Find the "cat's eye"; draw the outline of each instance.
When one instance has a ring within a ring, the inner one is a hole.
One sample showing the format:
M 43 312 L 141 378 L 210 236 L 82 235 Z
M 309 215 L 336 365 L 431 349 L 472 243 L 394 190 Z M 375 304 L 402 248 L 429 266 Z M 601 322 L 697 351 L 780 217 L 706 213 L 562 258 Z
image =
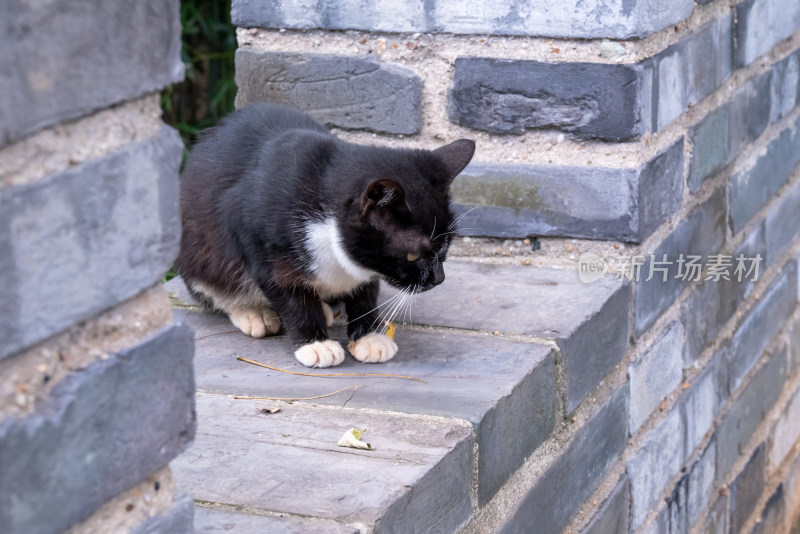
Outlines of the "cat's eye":
M 408 253 L 407 256 L 407 261 L 409 262 L 413 262 L 419 259 L 421 255 L 413 253 Z

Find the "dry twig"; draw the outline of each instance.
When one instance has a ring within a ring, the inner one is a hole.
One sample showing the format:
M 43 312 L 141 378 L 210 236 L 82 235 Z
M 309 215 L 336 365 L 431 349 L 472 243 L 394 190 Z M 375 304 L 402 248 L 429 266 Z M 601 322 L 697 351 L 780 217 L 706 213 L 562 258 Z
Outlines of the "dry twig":
M 426 381 L 420 379 L 405 375 L 378 373 L 343 373 L 321 374 L 317 374 L 298 372 L 286 370 L 271 366 L 258 362 L 241 357 L 237 357 L 237 360 L 243 361 L 249 363 L 276 371 L 295 375 L 317 377 L 329 377 L 352 376 L 373 376 L 391 378 L 398 378 L 427 383 Z

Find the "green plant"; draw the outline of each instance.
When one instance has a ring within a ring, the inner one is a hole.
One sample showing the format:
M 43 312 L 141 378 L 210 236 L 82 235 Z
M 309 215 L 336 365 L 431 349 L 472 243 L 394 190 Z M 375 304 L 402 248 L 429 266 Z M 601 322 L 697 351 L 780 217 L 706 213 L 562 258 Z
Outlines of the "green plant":
M 182 43 L 182 59 L 185 65 L 185 78 L 183 82 L 166 87 L 161 93 L 161 105 L 164 121 L 178 130 L 184 142 L 184 160 L 199 131 L 214 125 L 227 114 L 233 111 L 236 88 L 234 80 L 234 57 L 236 46 L 235 30 L 230 21 L 230 0 L 219 1 L 209 0 L 182 0 L 181 5 Z M 165 275 L 162 282 L 166 282 L 178 275 L 173 266 Z
M 181 5 L 182 43 L 182 57 L 186 70 L 185 81 L 166 87 L 161 96 L 161 105 L 165 122 L 178 129 L 187 148 L 193 143 L 198 132 L 217 123 L 220 119 L 233 110 L 236 91 L 234 79 L 234 55 L 236 47 L 235 29 L 230 22 L 230 0 L 219 1 L 211 0 L 182 0 Z

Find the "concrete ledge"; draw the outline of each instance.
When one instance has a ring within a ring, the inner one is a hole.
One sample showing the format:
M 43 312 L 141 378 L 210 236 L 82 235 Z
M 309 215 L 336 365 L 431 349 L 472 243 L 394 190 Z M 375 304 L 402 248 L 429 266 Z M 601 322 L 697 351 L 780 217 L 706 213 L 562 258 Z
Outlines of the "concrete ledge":
M 465 333 L 402 329 L 395 335 L 401 351 L 394 359 L 381 365 L 378 372 L 408 375 L 425 380 L 425 384 L 404 381 L 354 377 L 332 381 L 330 386 L 365 385 L 346 405 L 355 408 L 375 408 L 411 414 L 442 416 L 468 421 L 472 424 L 481 453 L 478 462 L 479 483 L 478 494 L 481 502 L 488 500 L 533 450 L 552 434 L 557 416 L 558 400 L 555 379 L 555 352 L 544 345 L 469 335 Z M 178 309 L 176 314 L 193 327 L 202 340 L 198 342 L 196 364 L 199 390 L 215 394 L 290 397 L 306 397 L 318 395 L 320 391 L 319 379 L 266 371 L 254 373 L 250 365 L 235 360 L 241 355 L 286 369 L 305 370 L 294 358 L 292 344 L 286 338 L 253 339 L 237 334 L 218 336 L 212 334 L 231 330 L 230 322 L 223 316 Z M 348 357 L 334 372 L 365 372 L 362 364 Z M 185 287 L 179 279 L 166 284 L 169 290 L 182 293 Z M 339 404 L 344 400 L 338 397 L 315 400 L 318 404 Z M 345 332 L 337 328 L 331 334 L 347 345 Z M 413 319 L 425 321 L 426 313 L 422 312 Z M 458 364 L 454 365 L 453 354 L 458 354 Z M 428 307 L 422 301 L 420 310 Z
M 372 4 L 349 0 L 344 2 L 325 0 L 312 10 L 305 5 L 283 0 L 266 4 L 244 0 L 233 0 L 232 17 L 234 25 L 277 28 L 385 31 L 398 32 L 443 32 L 461 34 L 485 34 L 518 35 L 576 38 L 606 38 L 622 39 L 644 37 L 687 18 L 693 12 L 693 0 L 676 0 L 666 3 L 655 0 L 593 0 L 589 3 L 578 0 L 531 2 L 516 0 L 477 4 L 463 0 L 435 0 L 431 1 L 405 0 L 389 4 Z
M 0 190 L 0 270 L 4 274 L 0 292 L 0 358 L 5 357 L 135 295 L 161 278 L 177 255 L 180 240 L 177 175 L 183 146 L 176 132 L 165 126 L 156 135 L 145 141 L 130 144 L 102 158 L 87 162 L 64 172 L 21 186 Z
M 628 311 L 630 304 L 630 287 L 609 277 L 590 284 L 581 282 L 576 271 L 561 271 L 528 267 L 516 267 L 448 262 L 445 269 L 448 282 L 435 290 L 419 295 L 414 305 L 414 321 L 425 324 L 472 330 L 529 335 L 550 340 L 559 347 L 566 371 L 566 411 L 570 413 L 622 358 L 628 343 Z M 496 310 L 493 314 L 475 313 L 475 310 Z M 558 313 L 553 313 L 550 303 L 558 303 Z
M 135 346 L 96 362 L 66 378 L 54 388 L 49 398 L 41 404 L 33 415 L 20 419 L 6 419 L 0 423 L 0 523 L 8 534 L 58 533 L 85 519 L 106 502 L 168 464 L 170 460 L 186 448 L 194 436 L 195 416 L 194 411 L 193 340 L 191 331 L 183 326 L 172 326 Z
M 0 147 L 45 126 L 87 114 L 92 111 L 157 90 L 168 84 L 183 80 L 184 67 L 181 58 L 179 2 L 175 0 L 154 0 L 138 2 L 108 2 L 104 0 L 84 0 L 67 4 L 51 3 L 12 2 L 5 4 L 0 29 L 0 48 L 6 51 L 0 59 L 0 95 Z
M 239 400 L 217 395 L 200 395 L 197 400 L 200 416 L 196 444 L 172 464 L 179 485 L 200 500 L 259 510 L 334 520 L 343 524 L 359 523 L 371 526 L 376 533 L 424 531 L 434 527 L 445 532 L 454 531 L 472 516 L 469 492 L 471 469 L 471 429 L 462 423 L 417 418 L 400 414 L 381 414 L 339 408 L 314 408 L 302 404 L 281 406 L 281 412 L 269 415 L 261 414 L 257 408 L 266 402 Z M 364 439 L 373 444 L 373 452 L 337 447 L 336 442 L 351 426 L 367 430 Z

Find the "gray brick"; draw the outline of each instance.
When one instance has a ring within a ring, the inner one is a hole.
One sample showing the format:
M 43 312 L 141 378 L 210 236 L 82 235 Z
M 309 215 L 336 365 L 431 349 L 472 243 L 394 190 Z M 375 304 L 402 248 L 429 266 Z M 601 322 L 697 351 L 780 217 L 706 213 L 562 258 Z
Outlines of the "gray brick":
M 711 508 L 705 520 L 702 532 L 705 534 L 728 534 L 728 504 L 729 496 L 726 494 L 719 497 Z
M 774 264 L 800 234 L 800 181 L 793 188 L 788 191 L 778 205 L 767 213 L 765 224 L 766 254 L 766 266 Z
M 759 521 L 755 525 L 750 534 L 768 534 L 782 532 L 786 531 L 787 526 L 785 493 L 783 484 L 779 484 L 776 489 L 766 502 Z
M 789 331 L 788 356 L 788 374 L 793 375 L 800 367 L 800 320 L 795 320 Z
M 356 57 L 258 51 L 240 48 L 236 52 L 236 83 L 238 87 L 236 106 L 242 107 L 251 102 L 270 102 L 284 104 L 298 109 L 327 125 L 345 129 L 360 129 L 393 134 L 417 134 L 421 127 L 421 80 L 413 71 L 393 65 Z
M 0 500 L 0 523 L 8 534 L 61 532 L 91 515 L 98 507 L 167 464 L 190 444 L 195 431 L 193 357 L 193 333 L 185 326 L 172 326 L 133 347 L 91 364 L 83 370 L 70 375 L 54 387 L 49 397 L 38 406 L 35 413 L 22 419 L 6 419 L 0 423 Z
M 650 523 L 644 526 L 641 532 L 643 534 L 670 534 L 670 523 L 669 510 L 665 507 L 659 513 Z
M 666 498 L 666 513 L 668 525 L 668 533 L 673 534 L 686 534 L 693 527 L 708 504 L 714 491 L 714 481 L 715 445 L 713 441 L 698 459 L 681 478 L 676 485 L 671 495 Z
M 232 7 L 232 19 L 235 25 L 301 29 L 318 28 L 337 30 L 362 30 L 392 32 L 442 32 L 460 34 L 481 34 L 520 35 L 577 38 L 607 38 L 624 39 L 635 37 L 644 37 L 687 18 L 692 12 L 693 4 L 692 0 L 678 0 L 665 4 L 652 0 L 604 0 L 588 3 L 578 0 L 550 3 L 541 3 L 513 0 L 500 3 L 474 3 L 463 0 L 431 0 L 424 2 L 405 2 L 393 4 L 389 10 L 386 5 L 359 2 L 354 0 L 338 1 L 328 0 L 314 4 L 314 8 L 284 0 L 268 3 L 234 0 Z
M 732 266 L 730 279 L 711 280 L 699 283 L 697 288 L 682 305 L 681 316 L 687 332 L 686 338 L 685 365 L 689 366 L 700 357 L 703 351 L 716 340 L 721 329 L 739 308 L 741 303 L 753 289 L 755 272 L 746 277 L 747 271 L 741 273 L 741 281 L 734 273 L 739 263 L 737 259 L 743 255 L 745 268 L 750 268 L 752 264 L 750 260 L 758 255 L 762 258 L 759 268 L 759 277 L 764 271 L 763 259 L 766 255 L 766 248 L 764 238 L 764 223 L 755 227 L 748 237 L 731 255 Z
M 478 428 L 478 496 L 480 506 L 488 502 L 506 481 L 522 464 L 525 458 L 541 444 L 553 431 L 555 424 L 556 402 L 557 392 L 554 379 L 554 354 L 547 356 L 546 360 L 514 387 L 510 394 L 499 399 L 495 405 L 486 412 Z
M 774 122 L 788 115 L 800 102 L 800 50 L 797 50 L 785 58 L 774 65 L 771 74 L 772 78 L 771 89 L 771 114 L 770 121 Z
M 183 145 L 174 130 L 164 127 L 157 135 L 145 141 L 128 145 L 116 152 L 30 184 L 2 190 L 0 196 L 0 269 L 3 282 L 0 287 L 0 358 L 7 356 L 135 295 L 158 281 L 174 260 L 179 248 L 178 173 Z
M 731 49 L 731 16 L 727 15 L 711 22 L 695 33 L 668 48 L 653 58 L 653 62 L 657 83 L 654 82 L 656 120 L 653 129 L 658 130 L 679 116 L 692 106 L 710 94 L 726 80 L 732 72 Z
M 652 251 L 656 261 L 661 261 L 665 254 L 672 265 L 668 266 L 667 280 L 663 281 L 662 274 L 654 270 L 652 278 L 648 281 L 650 271 L 651 259 L 647 259 L 641 269 L 641 275 L 636 287 L 635 331 L 637 336 L 642 334 L 674 301 L 677 297 L 691 282 L 676 278 L 678 271 L 677 261 L 680 255 L 700 255 L 704 258 L 717 252 L 721 247 L 725 238 L 726 205 L 724 191 L 719 188 L 710 198 L 690 213 L 686 219 Z
M 183 79 L 183 64 L 181 60 L 179 4 L 178 0 L 157 0 L 142 2 L 109 2 L 102 0 L 86 0 L 78 3 L 61 4 L 51 3 L 6 2 L 0 27 L 0 46 L 5 52 L 0 59 L 0 95 L 0 147 L 38 129 L 68 119 L 81 116 L 121 101 L 132 99 Z
M 132 531 L 131 534 L 194 534 L 194 503 L 190 495 L 184 494 L 180 494 L 177 498 L 172 507 L 166 511 L 158 515 L 149 518 L 141 525 Z
M 524 237 L 535 235 L 579 237 L 638 242 L 644 240 L 680 206 L 683 180 L 683 137 L 638 169 L 529 165 L 471 164 L 455 179 L 451 189 L 458 210 L 465 214 L 459 225 L 462 234 L 502 237 Z
M 680 402 L 680 410 L 684 419 L 686 430 L 685 455 L 689 456 L 702 441 L 708 432 L 713 431 L 713 422 L 722 407 L 727 391 L 722 383 L 725 379 L 724 372 L 724 353 L 720 352 L 714 357 L 705 370 L 692 381 L 689 389 Z
M 574 271 L 568 271 L 449 262 L 445 268 L 448 282 L 436 290 L 419 295 L 414 306 L 413 321 L 417 323 L 473 330 L 495 331 L 536 336 L 554 340 L 559 347 L 566 371 L 566 408 L 570 413 L 585 397 L 620 361 L 628 345 L 628 313 L 631 288 L 609 277 L 591 284 L 582 283 Z M 548 306 L 531 306 L 531 302 L 558 302 L 560 312 L 554 315 Z M 492 314 L 474 313 L 477 308 L 498 310 Z
M 681 415 L 678 411 L 672 411 L 655 428 L 648 432 L 641 447 L 626 463 L 626 469 L 631 481 L 632 504 L 631 509 L 631 529 L 637 529 L 643 522 L 651 508 L 657 503 L 659 496 L 671 478 L 678 473 L 685 457 L 684 450 L 684 438 L 685 430 Z
M 714 493 L 716 449 L 716 444 L 713 440 L 691 468 L 688 478 L 688 488 L 687 492 L 688 498 L 686 506 L 687 514 L 687 523 L 690 529 L 694 526 L 709 503 Z
M 519 532 L 536 532 L 540 534 L 560 533 L 580 507 L 589 497 L 619 457 L 626 445 L 627 389 L 622 389 L 615 394 L 575 435 L 566 448 L 535 484 L 521 499 L 506 522 L 499 530 L 500 534 L 507 534 Z
M 462 214 L 472 209 L 459 222 L 460 234 L 500 237 L 562 236 L 630 241 L 637 241 L 639 233 L 636 217 L 638 171 L 633 169 L 485 164 L 471 164 L 454 181 L 451 189 L 456 208 Z
M 597 314 L 578 327 L 569 337 L 556 338 L 566 370 L 567 387 L 566 394 L 566 410 L 569 414 L 579 405 L 601 380 L 618 364 L 626 350 L 629 338 L 627 307 L 630 301 L 630 285 L 624 285 L 606 302 Z
M 765 348 L 778 332 L 791 314 L 796 305 L 797 264 L 791 261 L 778 278 L 772 282 L 738 328 L 732 339 L 729 357 L 729 368 L 728 372 L 729 390 L 732 392 L 738 388 L 746 375 L 761 356 Z
M 776 350 L 769 357 L 768 361 L 757 372 L 746 386 L 741 395 L 735 402 L 717 430 L 717 447 L 716 482 L 721 482 L 726 478 L 735 461 L 744 450 L 756 430 L 774 405 L 781 393 L 786 377 L 786 359 L 784 350 Z
M 735 533 L 742 532 L 742 527 L 755 509 L 765 485 L 765 447 L 762 443 L 755 450 L 742 471 L 729 486 L 730 496 L 730 530 Z
M 479 449 L 479 497 L 484 503 L 553 431 L 559 401 L 555 381 L 555 352 L 548 346 L 467 335 L 455 332 L 441 333 L 399 330 L 395 338 L 401 350 L 394 359 L 381 365 L 380 372 L 411 376 L 428 381 L 410 388 L 404 381 L 391 380 L 373 388 L 374 377 L 354 378 L 345 385 L 366 385 L 348 403 L 348 407 L 374 408 L 379 404 L 383 410 L 452 417 L 469 421 L 473 424 Z M 198 345 L 196 360 L 199 390 L 231 395 L 307 397 L 319 395 L 319 378 L 270 373 L 268 384 L 263 375 L 237 361 L 236 356 L 249 355 L 255 359 L 266 357 L 277 367 L 285 369 L 298 365 L 293 356 L 294 349 L 287 338 L 254 339 L 236 335 L 206 337 Z M 199 337 L 231 330 L 226 317 L 208 313 L 187 313 L 180 310 L 182 318 L 193 327 Z M 364 372 L 362 364 L 349 357 L 336 372 Z M 334 397 L 313 401 L 317 403 L 340 405 L 344 399 Z M 340 339 L 346 338 L 346 333 L 339 329 L 331 332 Z M 458 364 L 454 366 L 453 354 L 458 354 Z M 424 304 L 421 294 L 417 309 Z M 450 301 L 451 309 L 457 301 Z M 177 281 L 167 287 L 174 288 Z
M 646 164 L 639 177 L 638 199 L 639 241 L 643 241 L 681 206 L 684 177 L 684 139 L 682 137 Z
M 713 111 L 689 131 L 689 136 L 693 145 L 693 150 L 688 181 L 691 192 L 697 192 L 705 180 L 709 179 L 737 156 L 744 145 L 750 143 L 759 137 L 770 121 L 770 107 L 771 73 L 766 73 L 747 83 L 727 102 Z
M 594 517 L 580 534 L 599 534 L 622 533 L 628 532 L 628 526 L 630 503 L 630 482 L 627 476 L 623 475 L 620 481 L 597 512 Z
M 354 527 L 335 524 L 326 524 L 316 521 L 293 517 L 282 517 L 254 515 L 237 511 L 232 511 L 214 508 L 197 507 L 195 513 L 195 522 L 197 534 L 208 533 L 263 534 L 272 532 L 286 534 L 360 534 L 360 530 Z
M 206 394 L 198 397 L 199 428 L 195 445 L 171 464 L 178 484 L 200 501 L 225 504 L 260 514 L 316 517 L 349 524 L 360 523 L 375 533 L 439 530 L 443 532 L 454 531 L 471 518 L 470 484 L 473 442 L 470 427 L 454 421 L 367 410 L 335 409 L 298 404 L 283 404 L 279 412 L 266 417 L 257 410 L 264 402 L 236 400 L 228 396 Z M 336 447 L 342 434 L 352 427 L 367 428 L 366 439 L 374 448 L 373 452 Z M 376 388 L 374 380 L 365 390 Z
M 781 464 L 800 437 L 800 391 L 797 391 L 789 400 L 772 429 L 770 437 L 769 465 L 771 473 L 775 471 Z
M 779 42 L 788 37 L 800 27 L 800 5 L 794 0 L 748 0 L 735 6 L 735 42 L 736 46 L 735 55 L 736 66 L 741 67 L 747 65 L 763 54 L 771 49 Z
M 638 136 L 642 131 L 636 111 L 639 107 L 640 89 L 637 67 L 629 65 L 589 63 L 548 63 L 526 60 L 507 60 L 488 58 L 460 57 L 455 60 L 455 73 L 448 104 L 450 120 L 460 125 L 495 133 L 508 133 L 521 134 L 532 128 L 556 128 L 582 138 L 597 138 L 605 140 L 623 140 Z
M 630 387 L 630 422 L 629 427 L 632 434 L 645 422 L 650 415 L 659 405 L 662 399 L 666 398 L 680 383 L 682 378 L 683 358 L 683 326 L 677 321 L 669 325 L 648 350 L 638 359 L 630 364 L 628 371 Z
M 766 148 L 755 156 L 751 167 L 734 175 L 729 186 L 730 218 L 730 225 L 734 233 L 738 233 L 763 206 L 767 204 L 778 191 L 787 181 L 800 160 L 800 118 L 795 123 L 782 131 Z

